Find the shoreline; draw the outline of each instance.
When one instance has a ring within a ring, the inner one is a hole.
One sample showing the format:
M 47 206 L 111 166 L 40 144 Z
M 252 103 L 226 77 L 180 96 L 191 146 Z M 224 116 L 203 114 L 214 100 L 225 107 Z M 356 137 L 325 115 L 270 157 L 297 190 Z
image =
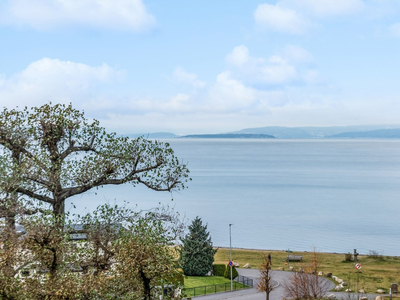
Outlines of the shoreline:
M 269 252 L 267 251 L 274 252 L 285 252 L 290 253 L 292 252 L 286 252 L 289 251 L 295 252 L 298 253 L 310 253 L 313 251 L 290 250 L 292 249 L 282 250 L 264 249 L 248 248 L 236 247 L 232 247 L 232 250 L 239 250 L 258 251 L 262 251 Z M 329 252 L 315 251 L 318 253 L 335 254 L 340 255 L 344 255 L 348 253 L 354 254 L 351 252 Z M 223 249 L 230 249 L 229 247 L 223 246 L 213 246 L 214 248 Z M 388 255 L 382 254 L 382 256 L 393 257 L 400 257 L 400 255 Z M 359 256 L 367 256 L 371 254 L 365 253 L 360 253 Z

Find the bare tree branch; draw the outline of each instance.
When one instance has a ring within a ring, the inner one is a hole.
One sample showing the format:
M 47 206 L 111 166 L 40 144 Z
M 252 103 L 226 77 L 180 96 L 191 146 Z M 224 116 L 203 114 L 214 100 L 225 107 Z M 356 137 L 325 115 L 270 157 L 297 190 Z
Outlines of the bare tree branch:
M 54 199 L 51 198 L 40 194 L 35 193 L 30 190 L 20 187 L 18 187 L 14 190 L 18 193 L 20 193 L 32 198 L 42 201 L 47 202 L 45 203 L 53 204 L 55 203 Z

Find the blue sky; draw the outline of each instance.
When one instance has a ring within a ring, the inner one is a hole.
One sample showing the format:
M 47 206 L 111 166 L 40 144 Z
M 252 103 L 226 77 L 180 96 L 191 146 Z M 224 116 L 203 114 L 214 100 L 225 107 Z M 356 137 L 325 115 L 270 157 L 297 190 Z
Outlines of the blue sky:
M 283 0 L 275 1 L 147 0 L 0 0 L 0 105 L 10 108 L 17 106 L 37 106 L 47 102 L 73 103 L 76 108 L 83 109 L 88 117 L 99 119 L 104 127 L 119 133 L 146 133 L 160 131 L 170 131 L 178 134 L 193 133 L 216 133 L 263 126 L 321 126 L 375 124 L 399 124 L 400 104 L 400 0 Z

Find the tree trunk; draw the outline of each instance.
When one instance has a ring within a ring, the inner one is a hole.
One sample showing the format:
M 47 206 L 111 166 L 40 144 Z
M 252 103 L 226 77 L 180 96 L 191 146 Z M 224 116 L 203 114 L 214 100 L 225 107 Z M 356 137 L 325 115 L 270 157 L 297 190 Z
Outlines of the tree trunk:
M 150 280 L 151 279 L 147 278 L 143 271 L 144 270 L 140 270 L 140 275 L 142 279 L 144 292 L 144 300 L 150 300 L 151 298 Z
M 5 222 L 7 230 L 9 230 L 13 232 L 15 231 L 15 215 L 13 213 L 9 212 L 9 213 L 5 218 Z
M 65 212 L 65 199 L 60 199 L 55 197 L 55 202 L 53 205 L 53 215 L 55 219 L 54 227 L 55 226 L 55 231 L 59 230 L 57 234 L 63 234 L 64 230 Z M 54 281 L 57 277 L 59 272 L 59 268 L 63 260 L 64 252 L 59 248 L 55 247 L 48 250 L 52 251 L 52 263 L 50 267 L 50 276 Z
M 57 199 L 55 196 L 55 202 L 53 205 L 53 214 L 56 219 L 56 223 L 61 226 L 63 226 L 64 221 L 65 217 L 65 199 Z
M 14 277 L 15 273 L 14 266 L 15 261 L 14 261 L 17 249 L 15 247 L 15 242 L 16 244 L 18 238 L 14 230 L 15 226 L 15 220 L 13 216 L 10 220 L 14 220 L 13 225 L 14 223 L 14 228 L 8 226 L 4 229 L 3 234 L 3 250 L 6 255 L 6 257 L 4 263 L 4 273 L 5 277 L 11 278 Z M 7 216 L 6 220 L 7 222 L 9 218 Z
M 53 214 L 56 216 L 64 216 L 65 212 L 65 199 L 57 199 L 55 196 L 55 203 L 53 205 Z

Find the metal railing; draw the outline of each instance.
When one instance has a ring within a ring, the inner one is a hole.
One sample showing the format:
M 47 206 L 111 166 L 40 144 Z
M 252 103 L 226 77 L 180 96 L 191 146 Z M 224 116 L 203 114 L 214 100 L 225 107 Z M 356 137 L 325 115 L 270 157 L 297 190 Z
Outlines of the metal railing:
M 198 287 L 190 288 L 184 288 L 185 297 L 193 297 L 222 292 L 226 292 L 231 290 L 231 284 L 229 281 L 228 283 L 224 283 L 212 285 Z M 234 291 L 242 289 L 252 288 L 253 286 L 253 280 L 244 276 L 239 275 L 233 282 L 233 289 Z
M 235 281 L 243 284 L 249 287 L 253 287 L 253 279 L 251 279 L 247 277 L 240 275 L 239 276 L 235 278 Z

